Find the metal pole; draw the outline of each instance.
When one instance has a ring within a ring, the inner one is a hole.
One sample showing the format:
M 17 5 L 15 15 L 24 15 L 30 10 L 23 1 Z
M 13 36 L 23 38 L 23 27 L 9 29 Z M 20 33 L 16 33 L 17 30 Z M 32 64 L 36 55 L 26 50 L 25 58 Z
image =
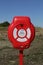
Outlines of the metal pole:
M 19 53 L 19 65 L 23 65 L 23 50 L 20 50 Z

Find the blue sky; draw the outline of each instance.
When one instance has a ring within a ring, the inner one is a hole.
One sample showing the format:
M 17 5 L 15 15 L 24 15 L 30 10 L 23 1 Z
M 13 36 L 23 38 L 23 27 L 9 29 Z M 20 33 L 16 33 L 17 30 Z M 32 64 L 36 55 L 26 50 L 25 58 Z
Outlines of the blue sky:
M 29 16 L 31 18 L 31 22 L 36 26 L 38 26 L 43 27 L 43 0 L 0 0 L 0 23 L 6 21 L 7 21 L 11 22 L 14 16 Z

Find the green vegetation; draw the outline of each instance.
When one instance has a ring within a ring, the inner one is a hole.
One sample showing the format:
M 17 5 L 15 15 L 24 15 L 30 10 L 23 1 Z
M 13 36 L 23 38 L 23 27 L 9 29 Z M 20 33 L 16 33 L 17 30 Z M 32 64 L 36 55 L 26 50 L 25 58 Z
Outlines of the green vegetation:
M 9 21 L 5 21 L 4 23 L 0 23 L 0 27 L 7 27 L 11 24 L 7 22 Z

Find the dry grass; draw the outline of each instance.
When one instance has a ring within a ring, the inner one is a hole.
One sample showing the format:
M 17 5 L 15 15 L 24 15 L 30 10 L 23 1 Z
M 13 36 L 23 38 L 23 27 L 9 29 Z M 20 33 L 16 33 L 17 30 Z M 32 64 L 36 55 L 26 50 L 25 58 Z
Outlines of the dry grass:
M 42 28 L 38 29 L 40 28 L 36 29 L 39 31 L 37 32 L 35 33 L 38 35 L 36 35 L 34 40 L 31 44 L 30 48 L 29 49 L 25 49 L 24 52 L 24 65 L 43 65 L 43 31 L 42 33 L 43 29 Z M 13 48 L 11 44 L 8 39 L 7 34 L 7 28 L 0 28 L 0 65 L 18 65 L 19 58 L 18 60 L 19 51 Z M 40 30 L 41 30 L 41 31 L 40 32 Z M 38 33 L 39 32 L 39 35 Z

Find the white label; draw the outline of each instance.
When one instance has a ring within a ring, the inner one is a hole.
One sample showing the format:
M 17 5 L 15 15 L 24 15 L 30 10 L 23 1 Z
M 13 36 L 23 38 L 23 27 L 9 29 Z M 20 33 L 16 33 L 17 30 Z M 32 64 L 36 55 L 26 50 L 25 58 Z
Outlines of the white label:
M 17 28 L 15 28 L 13 32 L 13 35 L 16 40 L 17 37 Z
M 17 41 L 22 42 L 26 42 L 28 40 L 25 38 L 18 38 Z
M 27 30 L 27 38 L 29 39 L 31 36 L 31 31 L 29 27 Z

